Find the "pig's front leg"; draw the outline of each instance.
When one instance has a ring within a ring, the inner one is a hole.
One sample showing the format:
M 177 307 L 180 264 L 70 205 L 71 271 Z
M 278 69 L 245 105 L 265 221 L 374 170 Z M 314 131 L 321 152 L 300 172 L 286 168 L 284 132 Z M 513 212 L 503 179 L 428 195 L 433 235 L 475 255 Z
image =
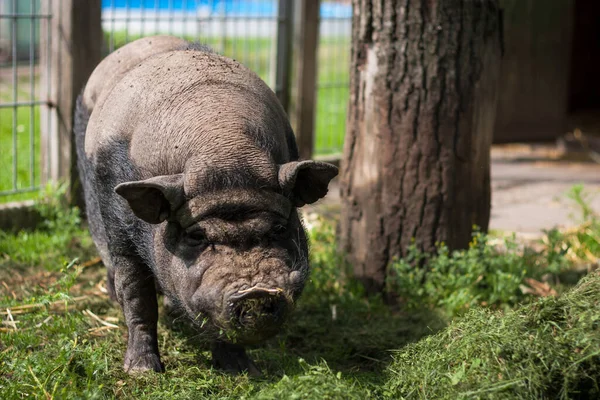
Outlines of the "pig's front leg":
M 213 365 L 217 368 L 221 369 L 229 373 L 236 374 L 247 372 L 250 376 L 261 377 L 261 372 L 252 360 L 248 356 L 245 351 L 244 347 L 237 345 L 220 341 L 213 342 L 212 351 Z
M 124 361 L 124 370 L 130 373 L 150 370 L 160 372 L 164 370 L 159 353 L 157 335 L 158 308 L 155 284 L 152 274 L 136 257 L 113 256 L 113 264 L 115 268 L 115 287 L 117 298 L 122 308 L 128 330 L 128 343 Z

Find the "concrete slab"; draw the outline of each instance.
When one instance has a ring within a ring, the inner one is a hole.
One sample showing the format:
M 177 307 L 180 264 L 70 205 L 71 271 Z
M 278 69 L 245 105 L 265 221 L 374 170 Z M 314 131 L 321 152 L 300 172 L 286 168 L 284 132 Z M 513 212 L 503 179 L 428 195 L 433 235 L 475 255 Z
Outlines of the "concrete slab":
M 579 222 L 579 212 L 572 201 L 566 195 L 575 184 L 583 184 L 587 193 L 596 194 L 590 200 L 591 206 L 600 213 L 600 164 L 590 162 L 566 160 L 551 153 L 555 150 L 551 148 L 544 153 L 543 149 L 530 151 L 520 157 L 515 152 L 511 154 L 499 149 L 492 153 L 492 213 L 489 228 L 524 233 L 537 233 L 553 227 L 566 228 L 576 226 Z
M 567 228 L 577 226 L 579 214 L 573 203 L 566 195 L 575 184 L 583 184 L 587 193 L 595 194 L 591 201 L 591 206 L 600 214 L 600 164 L 586 161 L 584 157 L 575 157 L 557 151 L 555 146 L 513 146 L 494 146 L 492 153 L 491 179 L 492 183 L 492 204 L 490 229 L 516 232 L 526 237 L 540 235 L 543 231 L 554 227 Z M 340 203 L 339 184 L 336 178 L 331 187 L 328 196 L 312 207 L 307 208 L 307 212 L 317 211 L 337 218 Z

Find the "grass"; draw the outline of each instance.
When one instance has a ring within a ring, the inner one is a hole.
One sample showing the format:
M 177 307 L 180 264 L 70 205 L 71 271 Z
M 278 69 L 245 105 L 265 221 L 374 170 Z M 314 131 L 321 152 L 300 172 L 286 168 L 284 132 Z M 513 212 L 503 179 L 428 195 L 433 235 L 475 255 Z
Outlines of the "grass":
M 294 315 L 281 334 L 249 352 L 266 375 L 261 379 L 227 375 L 211 368 L 207 344 L 194 337 L 188 327 L 161 314 L 159 325 L 159 343 L 167 373 L 128 376 L 120 369 L 126 344 L 126 331 L 120 309 L 106 296 L 104 270 L 98 262 L 90 237 L 80 223 L 78 210 L 65 208 L 59 195 L 51 191 L 38 206 L 46 222 L 37 230 L 11 234 L 0 231 L 0 311 L 3 321 L 0 331 L 0 390 L 3 398 L 149 398 L 290 399 L 447 398 L 575 398 L 593 398 L 598 392 L 600 333 L 600 277 L 594 272 L 575 288 L 555 282 L 577 262 L 588 262 L 576 255 L 586 249 L 598 258 L 597 249 L 585 244 L 579 247 L 581 232 L 564 233 L 536 244 L 536 249 L 520 246 L 498 246 L 499 239 L 479 235 L 467 252 L 422 256 L 433 277 L 422 276 L 421 292 L 403 287 L 399 304 L 388 306 L 378 297 L 366 298 L 360 285 L 351 279 L 342 255 L 337 253 L 333 224 L 321 219 L 310 220 L 312 274 Z M 597 240 L 600 236 L 598 217 L 586 205 L 586 192 L 576 188 L 571 193 L 583 201 L 579 210 L 588 210 L 581 230 Z M 494 286 L 492 266 L 500 275 L 525 268 L 527 273 Z M 536 277 L 560 293 L 521 290 Z M 483 268 L 483 279 L 471 281 L 460 278 Z M 409 270 L 398 269 L 396 279 L 410 283 Z M 442 301 L 454 297 L 451 308 Z M 542 280 L 545 272 L 553 279 Z M 444 274 L 446 281 L 434 276 Z
M 317 103 L 315 143 L 315 152 L 317 156 L 329 156 L 341 153 L 345 131 L 345 121 L 348 95 L 350 38 L 339 38 L 321 38 L 319 45 L 319 57 Z M 39 187 L 40 183 L 40 120 L 39 105 L 33 108 L 33 122 L 30 107 L 18 107 L 14 115 L 12 108 L 0 108 L 0 148 L 7 150 L 0 152 L 0 170 L 11 172 L 0 174 L 0 191 L 10 191 L 15 189 L 12 175 L 14 158 L 17 157 L 16 188 L 26 192 L 0 196 L 2 202 L 25 200 L 34 198 L 37 194 L 27 189 Z M 207 38 L 204 42 L 220 53 L 238 60 L 256 72 L 267 82 L 272 82 L 270 66 L 273 41 L 269 38 L 230 38 Z M 112 34 L 105 33 L 106 47 L 117 48 L 140 37 L 133 35 L 127 35 L 123 30 Z M 30 76 L 19 76 L 17 100 L 22 101 L 29 100 Z M 0 103 L 13 102 L 12 84 L 0 83 Z M 13 150 L 13 119 L 16 127 L 16 156 Z M 33 152 L 30 136 L 30 127 L 33 127 Z M 196 37 L 188 37 L 190 41 Z
M 549 297 L 505 314 L 482 308 L 474 309 L 463 318 L 454 322 L 444 331 L 394 353 L 394 361 L 389 367 L 384 393 L 395 398 L 425 398 L 448 399 L 475 398 L 498 399 L 540 399 L 545 398 L 568 399 L 591 399 L 600 397 L 600 274 L 596 272 L 585 278 L 575 289 L 569 291 L 559 298 Z
M 134 379 L 120 371 L 126 340 L 126 333 L 119 307 L 110 302 L 102 289 L 105 283 L 103 267 L 94 263 L 95 255 L 89 236 L 80 226 L 77 209 L 64 210 L 52 196 L 42 209 L 48 223 L 37 231 L 14 234 L 0 233 L 0 303 L 2 310 L 11 309 L 12 320 L 4 311 L 5 324 L 0 330 L 0 388 L 5 399 L 25 396 L 67 398 L 121 397 L 176 398 L 204 397 L 225 398 L 288 398 L 313 393 L 316 398 L 353 398 L 369 396 L 382 384 L 381 375 L 390 359 L 388 349 L 399 347 L 442 328 L 445 323 L 444 317 L 430 310 L 408 314 L 387 308 L 379 299 L 366 300 L 354 282 L 348 279 L 341 259 L 336 253 L 332 227 L 313 231 L 313 274 L 294 318 L 280 336 L 251 351 L 253 357 L 267 375 L 261 380 L 252 380 L 244 376 L 232 377 L 213 370 L 209 365 L 210 354 L 205 343 L 191 340 L 186 328 L 162 316 L 160 323 L 160 345 L 167 371 L 164 375 L 149 374 Z M 118 328 L 105 327 L 92 314 Z

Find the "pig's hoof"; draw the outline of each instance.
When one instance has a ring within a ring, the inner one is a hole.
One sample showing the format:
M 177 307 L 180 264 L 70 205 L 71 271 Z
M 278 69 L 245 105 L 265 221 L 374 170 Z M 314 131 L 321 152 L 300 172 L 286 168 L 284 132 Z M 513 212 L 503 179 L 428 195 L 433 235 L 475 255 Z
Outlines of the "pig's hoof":
M 213 344 L 212 352 L 213 364 L 216 368 L 218 368 L 228 373 L 234 374 L 238 374 L 246 372 L 251 376 L 256 377 L 260 377 L 262 374 L 260 370 L 252 360 L 247 355 L 243 347 L 223 342 Z
M 184 312 L 181 307 L 177 307 L 173 301 L 165 295 L 163 299 L 163 304 L 165 312 L 170 316 L 175 318 L 176 317 L 183 316 Z
M 134 374 L 147 371 L 164 372 L 164 367 L 157 354 L 141 354 L 143 355 L 133 356 L 126 355 L 124 366 L 125 371 L 130 374 Z

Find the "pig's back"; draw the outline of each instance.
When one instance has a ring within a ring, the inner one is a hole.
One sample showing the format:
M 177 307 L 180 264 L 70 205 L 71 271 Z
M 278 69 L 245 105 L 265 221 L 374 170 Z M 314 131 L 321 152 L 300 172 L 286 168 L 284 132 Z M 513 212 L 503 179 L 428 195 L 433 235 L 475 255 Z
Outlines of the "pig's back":
M 133 160 L 140 168 L 158 173 L 172 173 L 181 172 L 190 158 L 201 158 L 205 162 L 215 165 L 224 158 L 234 161 L 242 162 L 257 155 L 257 151 L 267 151 L 275 162 L 285 162 L 298 157 L 292 131 L 284 111 L 274 93 L 255 73 L 235 61 L 213 53 L 191 50 L 179 50 L 162 53 L 142 61 L 124 76 L 91 115 L 86 136 L 86 153 L 91 156 L 101 147 L 116 141 L 129 143 L 129 153 Z
M 186 41 L 177 37 L 160 35 L 150 37 L 142 38 L 127 44 L 108 55 L 98 64 L 87 81 L 83 96 L 83 104 L 86 108 L 88 112 L 92 112 L 95 106 L 101 104 L 103 99 L 123 77 L 128 72 L 141 62 L 160 53 L 184 48 L 190 44 Z

